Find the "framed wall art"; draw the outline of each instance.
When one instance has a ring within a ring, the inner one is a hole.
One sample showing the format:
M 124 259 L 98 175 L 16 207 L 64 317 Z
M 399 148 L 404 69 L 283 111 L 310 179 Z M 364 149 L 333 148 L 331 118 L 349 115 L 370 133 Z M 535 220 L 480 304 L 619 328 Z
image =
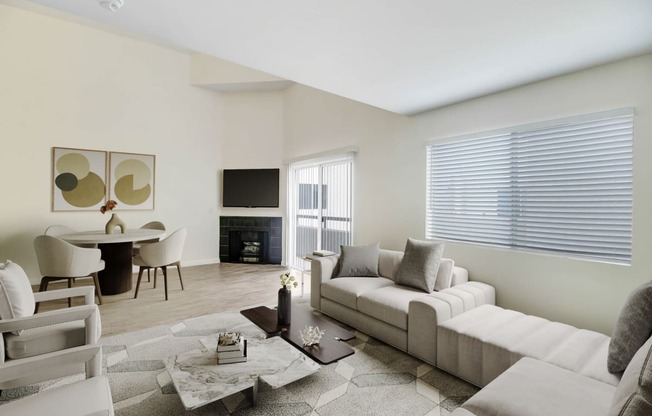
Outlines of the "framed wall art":
M 155 155 L 117 152 L 109 152 L 109 198 L 118 202 L 118 209 L 122 210 L 126 209 L 137 210 L 153 210 L 155 201 Z
M 95 150 L 56 147 L 52 147 L 52 211 L 84 211 L 99 210 L 107 195 L 107 152 Z

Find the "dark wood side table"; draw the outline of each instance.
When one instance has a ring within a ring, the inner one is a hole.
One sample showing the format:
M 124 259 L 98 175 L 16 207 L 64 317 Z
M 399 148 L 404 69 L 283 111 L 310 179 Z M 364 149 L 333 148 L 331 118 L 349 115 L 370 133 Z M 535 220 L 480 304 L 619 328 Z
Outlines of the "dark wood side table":
M 355 338 L 355 334 L 336 325 L 309 310 L 302 308 L 292 308 L 291 325 L 277 325 L 277 310 L 263 306 L 244 310 L 240 313 L 263 330 L 269 336 L 279 335 L 289 343 L 314 360 L 322 364 L 329 364 L 350 355 L 354 354 L 354 350 L 344 342 Z M 325 332 L 318 346 L 304 347 L 299 334 L 299 330 L 304 330 L 306 326 L 316 326 Z

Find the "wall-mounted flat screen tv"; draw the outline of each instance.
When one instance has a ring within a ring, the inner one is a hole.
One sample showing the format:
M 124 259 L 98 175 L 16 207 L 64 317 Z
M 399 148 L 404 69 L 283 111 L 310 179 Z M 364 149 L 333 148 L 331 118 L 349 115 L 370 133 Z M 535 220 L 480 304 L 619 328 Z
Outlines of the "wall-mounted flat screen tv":
M 261 208 L 268 207 L 275 208 L 279 207 L 279 169 L 225 169 L 223 172 L 223 207 L 242 207 Z

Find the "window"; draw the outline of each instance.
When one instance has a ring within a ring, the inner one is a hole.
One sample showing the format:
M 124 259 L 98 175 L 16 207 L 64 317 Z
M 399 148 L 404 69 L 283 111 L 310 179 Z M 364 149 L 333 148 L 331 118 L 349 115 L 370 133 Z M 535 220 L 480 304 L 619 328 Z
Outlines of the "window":
M 575 257 L 585 257 L 627 264 L 631 263 L 632 218 L 632 147 L 633 109 L 623 109 L 440 141 L 430 141 L 427 146 L 427 199 L 426 234 L 428 238 L 548 252 Z
M 340 245 L 350 245 L 352 240 L 352 214 L 353 150 L 346 153 L 289 163 L 288 196 L 288 225 L 289 231 L 287 241 L 288 265 L 303 270 L 302 258 L 316 250 L 340 251 Z

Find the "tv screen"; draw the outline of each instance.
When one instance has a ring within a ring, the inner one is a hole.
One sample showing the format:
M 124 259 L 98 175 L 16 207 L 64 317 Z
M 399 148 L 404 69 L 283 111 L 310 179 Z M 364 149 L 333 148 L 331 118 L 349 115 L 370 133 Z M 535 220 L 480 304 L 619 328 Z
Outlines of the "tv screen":
M 279 207 L 279 169 L 225 169 L 223 172 L 223 207 Z

